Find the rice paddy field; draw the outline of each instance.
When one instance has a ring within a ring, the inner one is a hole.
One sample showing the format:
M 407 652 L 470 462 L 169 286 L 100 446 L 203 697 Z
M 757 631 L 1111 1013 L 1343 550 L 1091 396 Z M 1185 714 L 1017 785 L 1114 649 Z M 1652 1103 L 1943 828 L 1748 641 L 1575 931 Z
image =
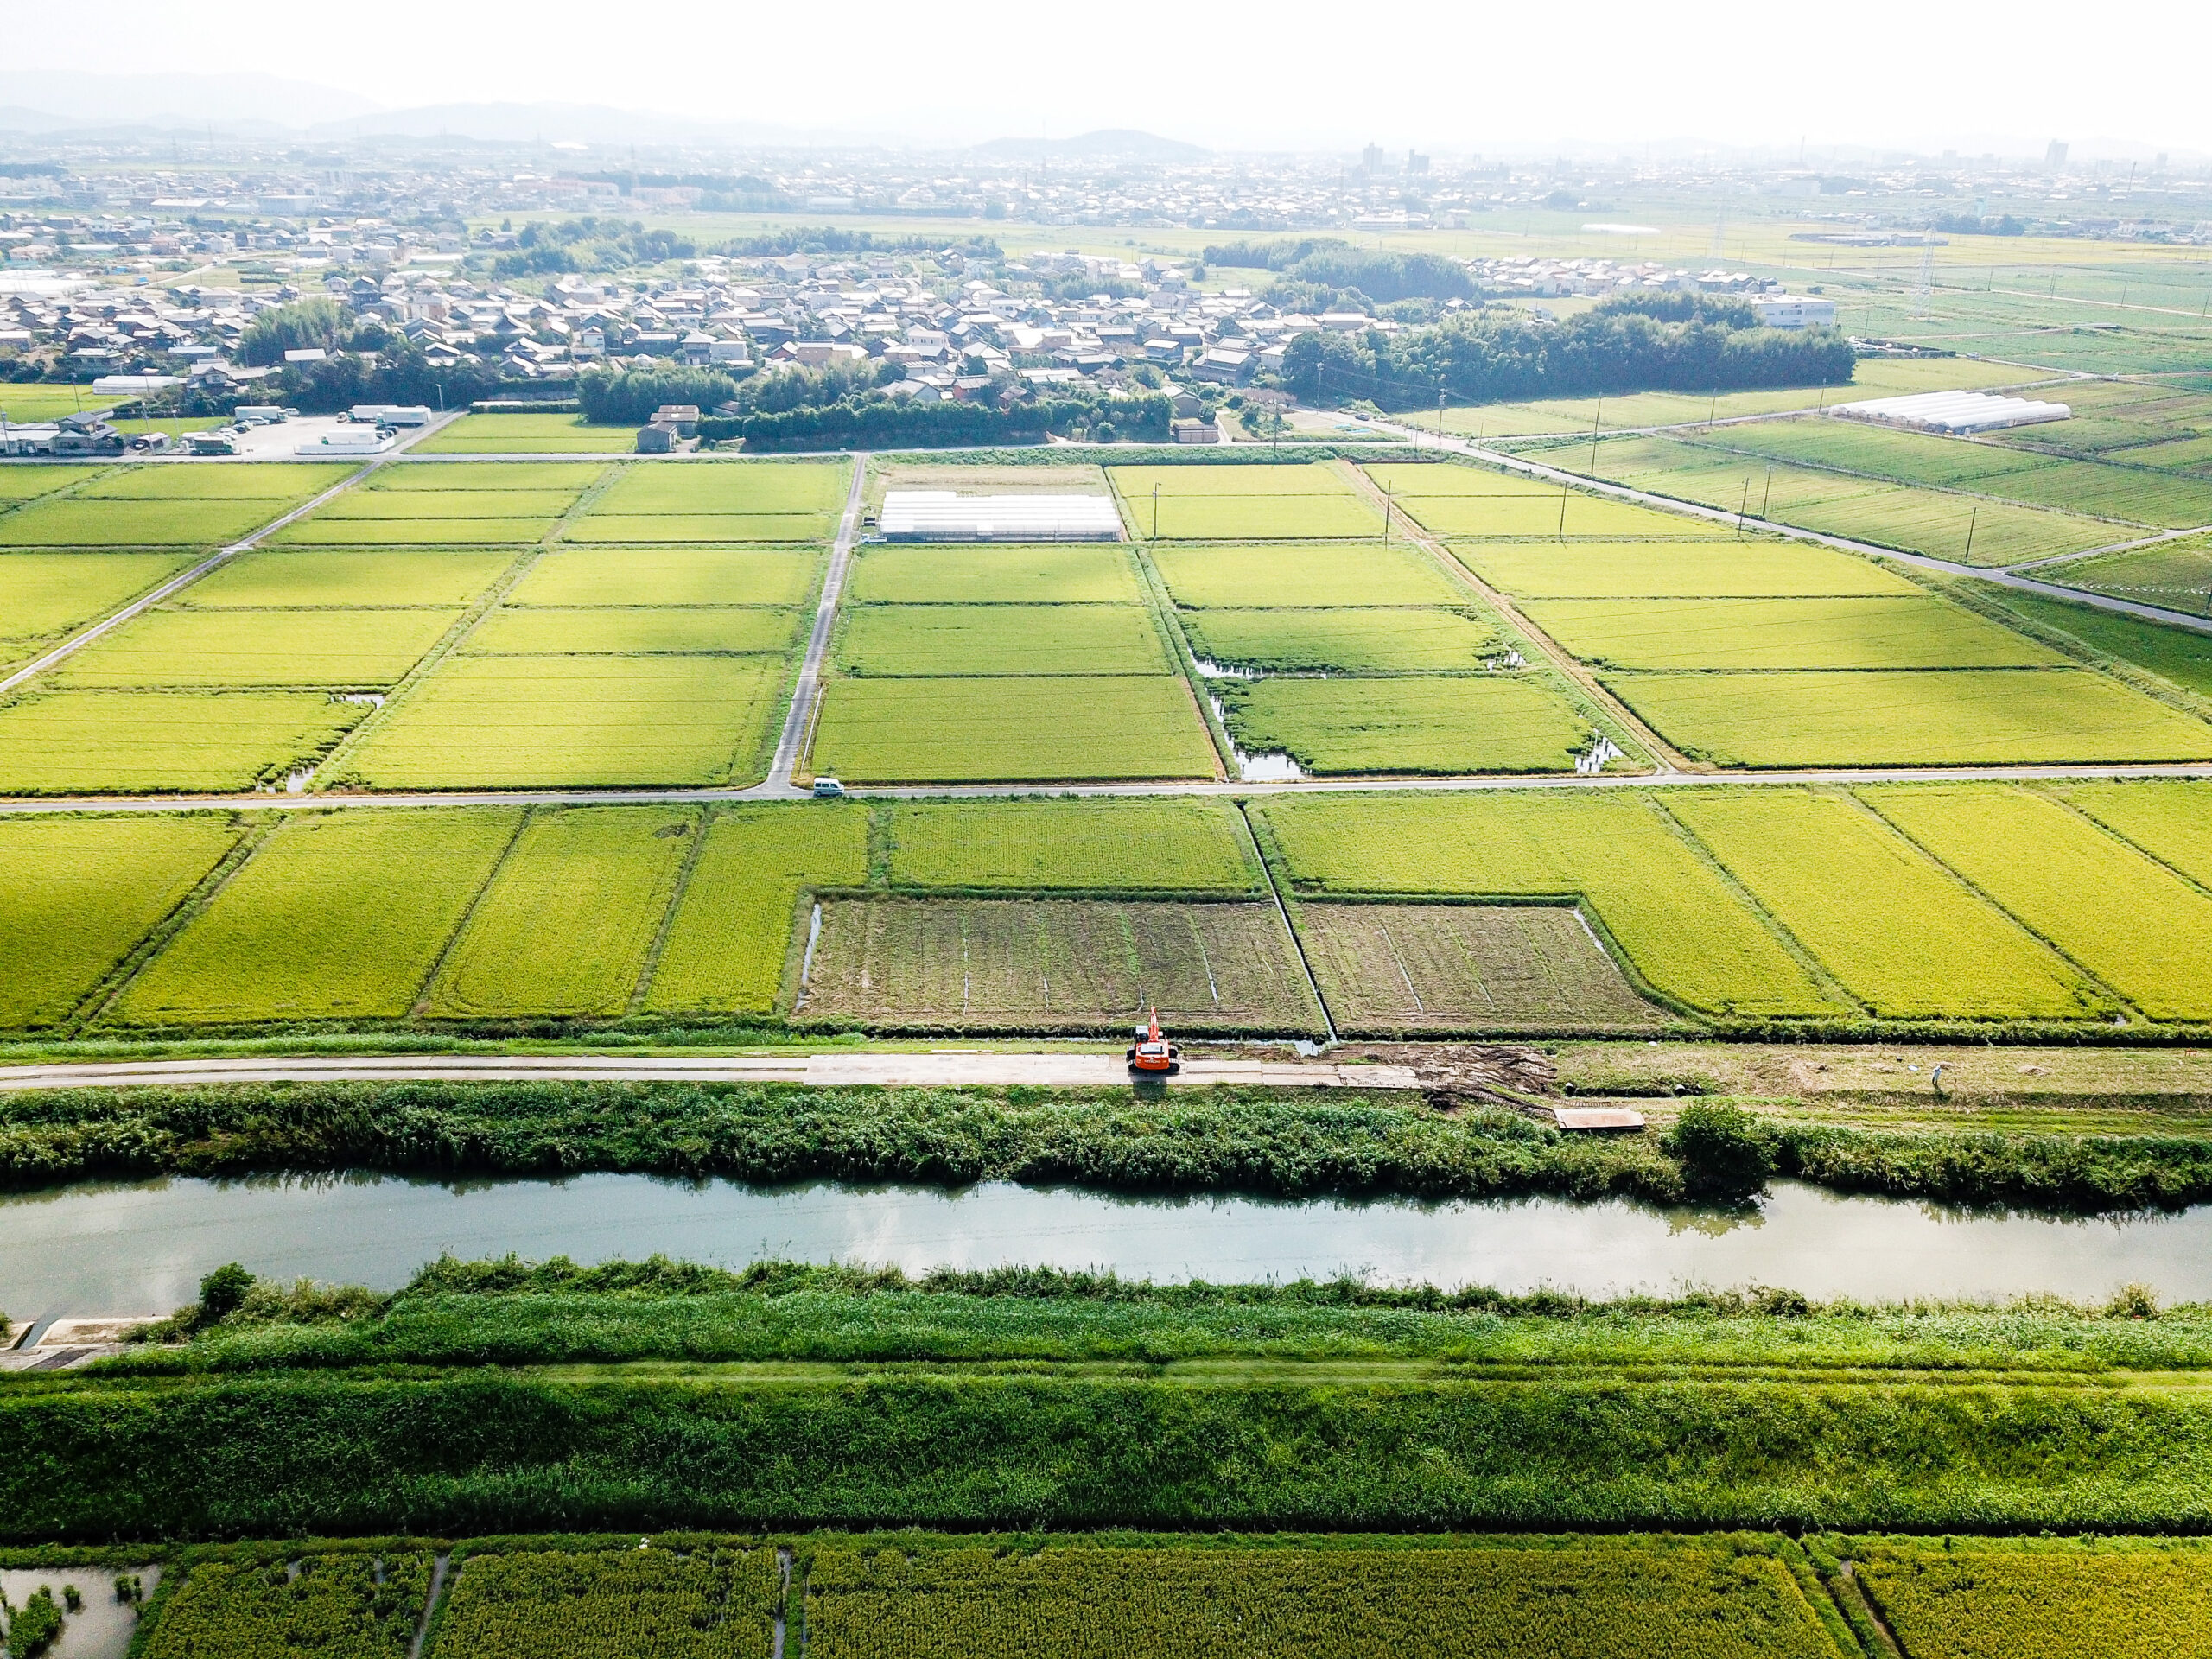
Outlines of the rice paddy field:
M 193 563 L 194 555 L 178 552 L 67 553 L 14 553 L 0 556 L 0 667 L 9 667 L 34 657 L 154 588 Z
M 951 678 L 837 678 L 825 686 L 810 747 L 811 772 L 871 783 L 1208 779 L 1217 774 L 1217 757 L 1187 684 L 1177 676 L 1131 674 L 1103 677 L 971 677 Z
M 0 793 L 28 796 L 125 792 L 227 792 L 276 782 L 320 762 L 369 710 L 321 692 L 165 690 L 152 691 L 86 689 L 21 693 L 0 706 Z
M 1711 507 L 1958 563 L 1989 566 L 2064 556 L 2141 538 L 2156 528 L 2149 518 L 2125 520 L 2094 517 L 2085 502 L 2075 512 L 1993 493 L 2003 476 L 1974 486 L 1974 493 L 1885 481 L 1878 477 L 1797 464 L 1726 447 L 1738 428 L 1708 437 L 1637 436 L 1604 440 L 1597 450 L 1596 477 Z M 1566 472 L 1587 474 L 1592 463 L 1590 445 L 1573 444 L 1541 452 L 1537 458 Z M 1859 429 L 1837 421 L 1827 423 L 1853 435 Z
M 870 898 L 829 899 L 822 906 L 822 931 L 798 1008 L 804 1020 L 861 1021 L 872 1027 L 968 1029 L 1121 1029 L 1143 1023 L 1148 1009 L 1189 1030 L 1315 1033 L 1322 1026 L 1280 912 L 1271 902 L 1169 903 L 1128 899 Z
M 942 543 L 872 543 L 859 549 L 845 590 L 851 604 L 1140 604 L 1143 596 L 1141 580 L 1126 546 L 1096 543 L 960 545 Z
M 1263 878 L 1249 835 L 1234 805 L 1211 800 L 1030 801 L 900 804 L 890 811 L 888 880 L 896 887 L 921 888 L 1250 893 L 1260 889 Z
M 1243 751 L 1287 753 L 1307 772 L 1320 774 L 1403 772 L 1459 773 L 1568 771 L 1593 741 L 1591 721 L 1546 679 L 1530 672 L 1376 678 L 1270 676 L 1255 681 L 1217 683 L 1224 722 Z
M 2048 630 L 2071 640 L 2082 653 L 2099 660 L 2146 672 L 2199 697 L 2212 697 L 2212 631 L 2164 624 L 2094 608 L 2088 606 L 2008 589 L 1993 596 L 1997 607 L 2040 630 Z
M 2054 668 L 1934 671 L 1777 671 L 1754 675 L 1694 671 L 1608 671 L 1603 683 L 1684 753 L 1724 766 L 1754 767 L 2183 761 L 2212 759 L 2212 725 L 2088 669 Z
M 469 414 L 411 445 L 410 453 L 423 454 L 628 454 L 635 448 L 635 429 L 625 427 L 594 427 L 577 414 Z
M 818 549 L 690 546 L 677 548 L 566 548 L 548 553 L 532 563 L 505 597 L 511 605 L 550 607 L 800 605 L 809 601 L 819 582 L 823 561 Z
M 1164 640 L 1150 612 L 1136 605 L 1025 605 L 862 606 L 846 612 L 836 643 L 836 663 L 843 674 L 868 677 L 992 677 L 1053 675 L 1166 675 L 1173 671 Z
M 1909 577 L 1872 558 L 1802 543 L 1750 537 L 1700 542 L 1656 541 L 1611 543 L 1506 542 L 1456 543 L 1453 554 L 1491 587 L 1529 599 L 1787 597 L 1790 598 L 1915 595 L 1925 591 Z
M 1143 466 L 1108 467 L 1108 477 L 1121 501 L 1125 521 L 1137 537 L 1145 540 L 1332 539 L 1380 537 L 1383 528 L 1382 512 L 1358 493 L 1350 478 L 1332 461 L 1281 466 Z
M 1219 609 L 1185 613 L 1180 621 L 1197 657 L 1225 668 L 1291 672 L 1305 671 L 1380 673 L 1430 671 L 1475 671 L 1503 654 L 1506 647 L 1491 622 L 1467 609 Z
M 379 690 L 395 684 L 445 635 L 462 613 L 458 608 L 426 608 L 273 610 L 159 608 L 145 612 L 59 664 L 46 683 L 64 687 L 244 687 L 281 686 Z
M 2037 572 L 2041 580 L 2094 594 L 2105 594 L 2193 615 L 2212 616 L 2212 543 L 2198 540 L 2174 543 L 2074 561 Z
M 2004 668 L 2064 664 L 2067 659 L 2054 650 L 1943 599 L 1925 595 L 1869 598 L 1655 600 L 1614 599 L 1541 601 L 1524 604 L 1523 613 L 1553 639 L 1586 662 L 1620 669 L 1859 669 L 1870 670 Z
M 1401 543 L 1356 545 L 1283 543 L 1271 545 L 1150 547 L 1147 552 L 1178 607 L 1195 609 L 1298 606 L 1302 608 L 1464 605 L 1470 596 L 1416 549 Z

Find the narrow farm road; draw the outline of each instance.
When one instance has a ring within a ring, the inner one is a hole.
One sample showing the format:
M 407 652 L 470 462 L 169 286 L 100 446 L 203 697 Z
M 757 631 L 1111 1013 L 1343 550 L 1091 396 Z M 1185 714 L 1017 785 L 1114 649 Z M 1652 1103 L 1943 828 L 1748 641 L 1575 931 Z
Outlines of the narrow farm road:
M 854 452 L 852 480 L 833 548 L 805 657 L 792 692 L 791 699 L 767 782 L 747 793 L 747 798 L 791 798 L 806 794 L 793 780 L 820 684 L 821 669 L 832 634 L 843 586 L 859 529 L 869 456 L 867 452 Z
M 1122 1058 L 1111 1053 L 1033 1053 L 950 1051 L 938 1052 L 842 1052 L 773 1056 L 460 1055 L 207 1058 L 146 1061 L 53 1064 L 0 1068 L 0 1090 L 372 1081 L 547 1081 L 785 1083 L 818 1086 L 969 1086 L 1122 1087 L 1131 1081 Z M 1231 1058 L 1189 1060 L 1167 1086 L 1332 1087 L 1402 1090 L 1419 1087 L 1416 1071 L 1402 1065 Z

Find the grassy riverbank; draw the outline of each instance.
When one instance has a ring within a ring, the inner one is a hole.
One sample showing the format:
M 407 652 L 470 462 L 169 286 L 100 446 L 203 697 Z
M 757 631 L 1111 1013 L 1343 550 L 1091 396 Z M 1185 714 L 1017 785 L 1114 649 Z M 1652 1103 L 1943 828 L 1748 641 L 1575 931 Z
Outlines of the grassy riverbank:
M 1668 1128 L 1683 1107 L 1673 1098 L 1652 1101 L 1653 1130 L 1621 1138 L 1570 1135 L 1517 1108 L 1414 1092 L 1215 1089 L 1150 1093 L 1029 1089 L 816 1089 L 781 1084 L 423 1082 L 303 1084 L 30 1092 L 0 1096 L 0 1184 L 39 1187 L 96 1177 L 354 1170 L 531 1176 L 605 1171 L 782 1181 L 823 1178 L 955 1185 L 986 1180 L 1068 1184 L 1120 1192 L 1473 1197 L 1529 1193 L 1672 1202 L 1718 1190 Z M 1749 1155 L 1738 1192 L 1771 1173 L 1850 1192 L 2089 1211 L 2190 1204 L 2212 1195 L 2212 1124 L 2190 1109 L 2096 1115 L 2077 1132 L 2052 1112 L 2025 1126 L 1992 1125 L 1970 1113 L 1905 1117 L 1755 1099 L 1721 1102 Z
M 931 1281 L 776 1265 L 735 1275 L 658 1263 L 592 1269 L 440 1263 L 394 1297 L 264 1287 L 212 1299 L 194 1339 L 81 1372 L 15 1376 L 0 1388 L 0 1535 L 16 1541 L 557 1528 L 895 1526 L 1372 1529 L 1761 1527 L 1977 1530 L 2194 1530 L 2212 1524 L 2212 1312 L 2123 1300 L 2110 1309 L 1811 1307 L 1787 1294 L 1603 1305 L 1334 1285 L 1166 1288 L 1039 1272 L 940 1276 Z

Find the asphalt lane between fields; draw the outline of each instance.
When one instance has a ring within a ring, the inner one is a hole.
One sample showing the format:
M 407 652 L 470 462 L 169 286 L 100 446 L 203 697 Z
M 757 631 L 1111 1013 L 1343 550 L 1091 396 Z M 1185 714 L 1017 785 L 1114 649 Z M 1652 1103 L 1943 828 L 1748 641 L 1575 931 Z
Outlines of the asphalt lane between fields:
M 800 1084 L 813 1086 L 1039 1086 L 1059 1088 L 1126 1088 L 1132 1081 L 1124 1063 L 1108 1054 L 1046 1054 L 970 1051 L 726 1057 L 585 1055 L 547 1056 L 438 1055 L 207 1058 L 143 1061 L 67 1063 L 0 1068 L 0 1092 L 75 1088 L 162 1087 L 277 1083 L 586 1081 Z M 1421 1086 L 1415 1071 L 1401 1065 L 1230 1058 L 1188 1060 L 1177 1076 L 1162 1080 L 1170 1087 L 1237 1086 L 1408 1090 Z

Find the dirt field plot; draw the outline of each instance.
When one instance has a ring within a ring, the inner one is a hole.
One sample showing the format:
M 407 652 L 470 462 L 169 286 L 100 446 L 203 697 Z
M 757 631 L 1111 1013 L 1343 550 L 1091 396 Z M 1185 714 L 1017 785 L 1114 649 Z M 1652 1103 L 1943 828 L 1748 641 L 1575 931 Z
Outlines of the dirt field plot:
M 0 705 L 0 794 L 240 790 L 274 781 L 322 758 L 369 710 L 315 691 L 135 691 L 87 690 L 48 692 Z
M 1189 607 L 1325 607 L 1447 606 L 1467 603 L 1468 592 L 1417 550 L 1395 543 L 1387 548 L 1378 543 L 1358 546 L 1236 545 L 1152 548 L 1149 555 L 1179 606 Z
M 1592 737 L 1590 722 L 1548 684 L 1533 675 L 1326 678 L 1270 677 L 1247 683 L 1217 682 L 1214 688 L 1224 708 L 1224 721 L 1238 747 L 1250 753 L 1286 752 L 1315 773 L 1478 773 L 1568 770 Z
M 1894 669 L 2013 667 L 2060 664 L 2069 660 L 2052 649 L 1940 597 L 1926 595 L 1885 598 L 1546 601 L 1525 604 L 1525 614 L 1540 628 L 1582 660 L 1619 669 Z
M 699 823 L 696 813 L 683 809 L 627 806 L 551 811 L 537 815 L 526 824 L 469 919 L 429 996 L 429 1012 L 445 1017 L 620 1014 L 631 1001 Z
M 1684 753 L 1724 764 L 1751 766 L 2118 762 L 2212 759 L 2212 728 L 2089 669 L 2031 669 L 1942 671 L 1786 671 L 1751 675 L 1705 672 L 1612 672 L 1605 683 Z
M 192 563 L 193 555 L 181 553 L 41 554 L 16 553 L 0 556 L 0 665 L 19 662 L 117 609 Z
M 284 1020 L 398 1017 L 410 1010 L 435 964 L 517 831 L 522 815 L 515 808 L 461 810 L 360 811 L 298 817 L 283 824 L 132 982 L 111 1018 L 122 1023 L 154 1026 Z
M 278 516 L 283 504 L 263 501 L 205 501 L 86 500 L 73 497 L 33 502 L 0 518 L 0 546 L 73 548 L 195 546 L 210 548 L 232 541 Z
M 1706 542 L 1557 543 L 1535 542 L 1472 543 L 1455 548 L 1454 553 L 1494 588 L 1526 598 L 1680 598 L 1918 595 L 1927 590 L 1876 559 L 1806 543 L 1750 537 Z
M 120 469 L 92 481 L 76 492 L 76 499 L 278 502 L 302 501 L 339 483 L 357 468 L 344 465 L 290 465 L 279 463 L 242 466 L 153 466 Z
M 1155 1004 L 1164 1021 L 1192 1028 L 1308 1031 L 1320 1024 L 1293 945 L 1272 904 L 1181 904 L 1042 899 L 935 900 L 877 899 L 828 901 L 801 1017 L 898 1027 L 1118 1028 L 1139 1022 Z
M 985 604 L 1138 603 L 1142 593 L 1130 555 L 1123 547 L 1094 543 L 966 545 L 875 543 L 863 547 L 849 575 L 846 594 L 851 603 Z
M 812 513 L 830 517 L 842 508 L 849 486 L 850 466 L 846 462 L 714 461 L 671 466 L 645 463 L 626 467 L 594 505 L 594 515 L 697 515 Z
M 627 454 L 635 451 L 635 431 L 628 427 L 588 425 L 580 414 L 470 414 L 410 447 L 412 454 L 537 454 L 588 453 Z
M 0 824 L 0 1030 L 48 1026 L 67 1016 L 151 927 L 162 920 L 234 845 L 242 830 L 223 816 L 195 815 L 162 817 L 12 819 Z
M 1113 677 L 836 679 L 826 687 L 810 752 L 814 772 L 875 783 L 1090 779 L 1208 779 L 1216 775 L 1216 753 L 1184 681 L 1166 675 Z
M 477 597 L 513 562 L 511 553 L 477 551 L 254 551 L 240 555 L 165 601 L 168 607 L 198 610 L 427 607 L 461 607 Z
M 449 658 L 384 715 L 380 724 L 340 766 L 346 780 L 383 788 L 562 785 L 722 785 L 760 776 L 768 726 L 780 707 L 787 671 L 781 658 L 717 656 L 457 658 Z
M 1472 613 L 1458 610 L 1363 608 L 1338 610 L 1215 610 L 1186 612 L 1181 620 L 1193 651 L 1200 658 L 1225 666 L 1287 671 L 1320 670 L 1357 672 L 1384 672 L 1430 670 L 1472 671 L 1504 649 L 1492 625 Z
M 157 609 L 145 612 L 51 670 L 52 683 L 66 686 L 307 686 L 368 690 L 396 684 L 445 633 L 461 613 L 457 609 L 199 611 Z
M 551 607 L 798 605 L 811 600 L 820 578 L 822 558 L 817 550 L 708 546 L 681 549 L 652 548 L 566 549 L 545 555 L 531 567 L 505 598 L 509 605 Z
M 804 620 L 796 610 L 759 607 L 667 607 L 503 608 L 493 613 L 469 634 L 462 649 L 465 655 L 760 653 L 789 652 L 798 641 Z
M 861 606 L 847 612 L 839 627 L 835 659 L 844 672 L 869 677 L 1069 675 L 1162 675 L 1173 671 L 1159 628 L 1147 611 L 1130 605 Z
M 1564 906 L 1318 904 L 1302 906 L 1297 918 L 1311 965 L 1340 1030 L 1361 1032 L 1641 1029 L 1662 1023 L 1665 1016 L 1639 997 L 1573 910 Z

